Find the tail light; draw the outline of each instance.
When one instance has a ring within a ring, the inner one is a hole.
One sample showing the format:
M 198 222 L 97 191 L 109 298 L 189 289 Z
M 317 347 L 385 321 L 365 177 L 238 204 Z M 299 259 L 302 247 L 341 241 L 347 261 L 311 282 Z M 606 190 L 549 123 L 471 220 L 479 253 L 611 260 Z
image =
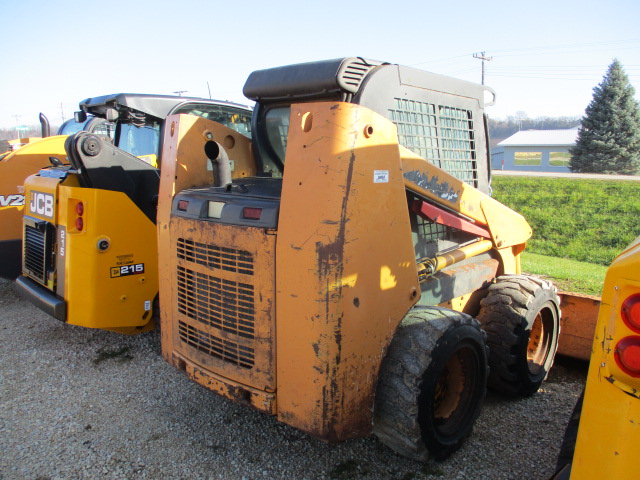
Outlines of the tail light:
M 632 377 L 640 377 L 640 335 L 631 335 L 625 337 L 618 341 L 615 348 L 614 353 L 615 360 L 619 368 Z M 640 334 L 640 293 L 636 293 L 626 298 L 621 307 L 620 314 L 624 323 L 629 329 L 635 333 Z
M 627 374 L 634 377 L 640 377 L 640 336 L 629 336 L 620 340 L 615 347 L 614 355 L 617 365 Z
M 82 232 L 84 228 L 84 221 L 83 216 L 85 209 L 83 201 L 79 201 L 75 206 L 75 211 L 77 216 L 75 220 L 75 227 L 78 232 Z
M 628 297 L 623 303 L 621 310 L 621 315 L 626 326 L 635 332 L 640 334 L 640 294 L 635 294 Z
M 256 220 L 260 220 L 261 215 L 262 211 L 262 208 L 250 207 L 243 207 L 242 218 Z

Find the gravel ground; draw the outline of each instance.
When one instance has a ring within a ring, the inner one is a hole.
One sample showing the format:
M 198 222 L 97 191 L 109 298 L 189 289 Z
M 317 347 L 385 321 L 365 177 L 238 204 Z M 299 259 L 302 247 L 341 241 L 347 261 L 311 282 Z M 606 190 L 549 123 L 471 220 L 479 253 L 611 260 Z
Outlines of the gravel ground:
M 540 392 L 524 400 L 510 400 L 489 391 L 474 432 L 462 449 L 444 462 L 421 464 L 398 456 L 372 437 L 329 446 L 262 414 L 226 400 L 193 383 L 161 358 L 158 334 L 151 332 L 132 337 L 66 325 L 51 318 L 17 296 L 13 284 L 0 278 L 0 326 L 4 340 L 0 347 L 0 479 L 232 479 L 503 479 L 546 479 L 552 473 L 565 426 L 586 378 L 586 364 L 559 359 Z

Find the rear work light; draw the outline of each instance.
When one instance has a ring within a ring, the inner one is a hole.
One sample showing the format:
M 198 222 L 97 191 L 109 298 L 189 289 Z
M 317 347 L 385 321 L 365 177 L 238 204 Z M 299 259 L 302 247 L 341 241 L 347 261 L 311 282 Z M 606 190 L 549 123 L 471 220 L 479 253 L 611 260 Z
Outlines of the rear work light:
M 640 294 L 635 294 L 628 297 L 623 303 L 621 309 L 621 316 L 626 326 L 635 332 L 640 334 Z
M 633 377 L 640 377 L 640 337 L 636 336 L 631 336 L 623 338 L 619 341 L 615 348 L 614 355 L 617 364 L 624 372 Z
M 248 207 L 243 207 L 242 217 L 246 219 L 259 220 L 261 216 L 262 208 Z
M 78 232 L 82 232 L 84 228 L 84 221 L 82 216 L 83 216 L 85 208 L 83 203 L 84 202 L 80 201 L 75 205 L 75 211 L 77 216 L 75 220 L 75 227 Z

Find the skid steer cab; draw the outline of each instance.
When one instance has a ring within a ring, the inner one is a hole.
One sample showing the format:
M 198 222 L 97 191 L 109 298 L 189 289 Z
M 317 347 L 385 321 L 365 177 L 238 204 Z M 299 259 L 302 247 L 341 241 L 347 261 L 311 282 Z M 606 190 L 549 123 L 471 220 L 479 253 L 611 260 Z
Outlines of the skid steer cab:
M 104 134 L 81 131 L 66 137 L 65 152 L 69 165 L 52 160 L 53 165 L 28 178 L 25 183 L 25 206 L 23 222 L 22 276 L 16 279 L 20 292 L 47 313 L 70 324 L 132 334 L 153 328 L 157 306 L 158 284 L 156 213 L 162 153 L 160 140 L 165 117 L 175 111 L 213 126 L 200 135 L 222 135 L 221 139 L 245 149 L 249 148 L 251 110 L 240 105 L 211 100 L 151 95 L 121 94 L 85 100 L 80 104 L 82 111 L 76 115 L 77 124 L 87 120 L 82 113 L 90 112 L 93 117 L 103 118 Z M 230 176 L 249 176 L 255 173 L 253 166 L 240 161 L 226 167 Z M 200 174 L 212 182 L 215 160 L 203 157 L 199 160 L 205 164 Z M 233 155 L 225 160 L 233 162 Z
M 252 134 L 257 175 L 220 186 L 187 187 L 182 175 L 207 147 L 206 139 L 189 135 L 191 121 L 181 115 L 167 118 L 158 214 L 162 356 L 198 383 L 234 401 L 254 407 L 325 441 L 336 442 L 373 433 L 400 454 L 425 462 L 428 457 L 443 458 L 455 451 L 471 432 L 488 384 L 517 397 L 535 393 L 550 367 L 556 350 L 559 313 L 555 288 L 543 281 L 520 275 L 519 256 L 532 232 L 524 218 L 491 198 L 485 106 L 486 87 L 401 66 L 357 58 L 346 58 L 253 71 L 243 88 L 246 96 L 255 101 Z
M 552 479 L 557 480 L 612 479 L 629 480 L 638 478 L 637 465 L 637 450 L 640 443 L 640 236 L 612 262 L 606 274 L 584 395 L 578 401 L 568 425 L 558 461 L 558 471 Z

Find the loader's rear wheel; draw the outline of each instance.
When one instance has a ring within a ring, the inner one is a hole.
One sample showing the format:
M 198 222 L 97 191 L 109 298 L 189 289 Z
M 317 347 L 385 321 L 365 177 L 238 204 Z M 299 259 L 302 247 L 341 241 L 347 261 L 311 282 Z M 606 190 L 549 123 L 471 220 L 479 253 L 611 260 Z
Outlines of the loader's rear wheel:
M 438 307 L 415 308 L 404 318 L 395 334 L 381 368 L 376 394 L 374 414 L 374 432 L 381 441 L 400 454 L 419 461 L 427 461 L 430 455 L 437 459 L 443 459 L 458 449 L 472 430 L 486 392 L 487 366 L 487 354 L 484 336 L 476 320 L 467 315 Z
M 487 296 L 480 302 L 481 308 L 477 317 L 486 333 L 490 352 L 489 358 L 490 374 L 488 383 L 489 387 L 514 396 L 528 396 L 536 392 L 546 377 L 553 363 L 557 349 L 560 326 L 560 316 L 559 301 L 556 288 L 548 282 L 538 278 L 520 275 L 498 277 L 496 282 L 489 287 Z

